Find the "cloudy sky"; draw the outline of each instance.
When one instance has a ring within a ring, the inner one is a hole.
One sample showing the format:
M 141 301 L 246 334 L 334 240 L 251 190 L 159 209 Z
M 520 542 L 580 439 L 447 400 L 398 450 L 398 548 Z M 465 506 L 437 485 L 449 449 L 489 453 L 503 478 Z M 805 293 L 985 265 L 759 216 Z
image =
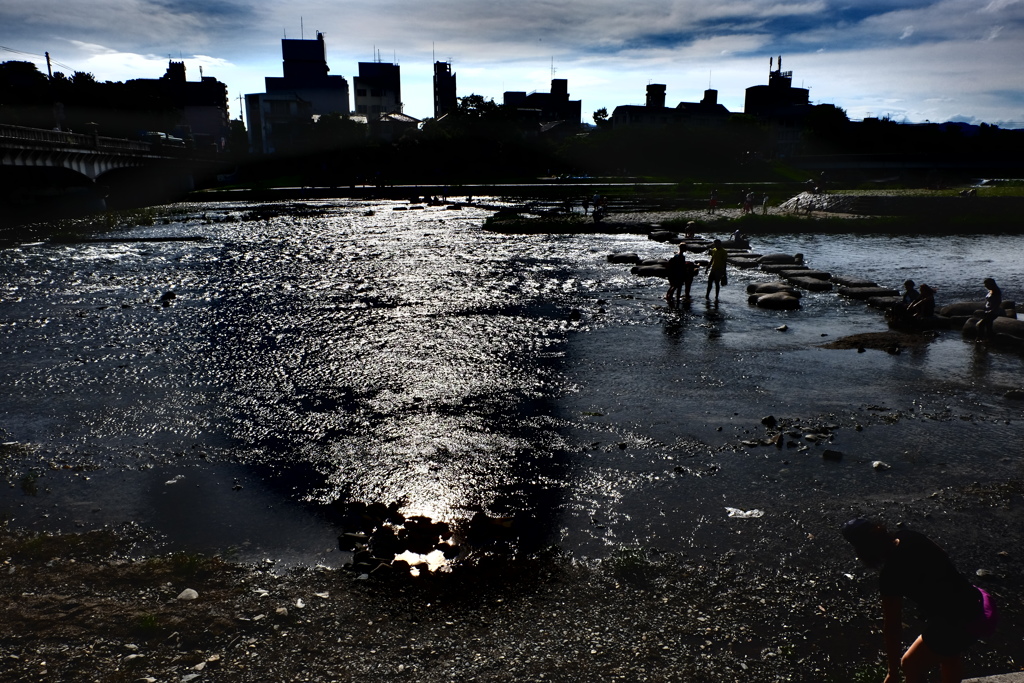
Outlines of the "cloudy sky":
M 432 60 L 450 61 L 458 80 L 458 95 L 478 94 L 500 103 L 504 90 L 549 91 L 552 77 L 568 79 L 571 99 L 581 99 L 586 122 L 594 110 L 644 102 L 647 83 L 666 84 L 668 104 L 699 100 L 708 86 L 719 90 L 719 100 L 731 111 L 742 112 L 745 87 L 767 83 L 770 57 L 784 56 L 784 69 L 793 72 L 794 85 L 809 88 L 812 103 L 831 103 L 844 108 L 853 119 L 880 115 L 913 122 L 955 120 L 1024 128 L 1024 0 L 528 0 L 377 0 L 355 3 L 315 0 L 1 0 L 0 5 L 0 60 L 34 60 L 45 73 L 43 53 L 49 51 L 57 72 L 89 71 L 100 81 L 161 77 L 169 58 L 186 61 L 189 80 L 199 80 L 199 70 L 228 84 L 233 117 L 238 117 L 238 95 L 264 91 L 263 77 L 281 75 L 280 38 L 314 38 L 316 30 L 325 33 L 329 70 L 352 81 L 360 61 L 380 60 L 401 64 L 405 112 L 420 119 L 432 116 Z

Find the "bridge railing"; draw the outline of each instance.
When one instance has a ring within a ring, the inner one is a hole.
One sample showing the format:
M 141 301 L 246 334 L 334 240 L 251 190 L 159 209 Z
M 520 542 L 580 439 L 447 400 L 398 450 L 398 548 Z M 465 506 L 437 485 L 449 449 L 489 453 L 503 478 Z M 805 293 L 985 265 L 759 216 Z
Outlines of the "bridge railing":
M 176 149 L 166 149 L 156 144 L 117 138 L 102 137 L 98 135 L 74 133 L 63 131 L 32 128 L 4 124 L 0 124 L 0 139 L 4 139 L 49 146 L 76 147 L 100 151 L 130 153 L 152 153 L 158 151 L 160 155 L 181 156 Z

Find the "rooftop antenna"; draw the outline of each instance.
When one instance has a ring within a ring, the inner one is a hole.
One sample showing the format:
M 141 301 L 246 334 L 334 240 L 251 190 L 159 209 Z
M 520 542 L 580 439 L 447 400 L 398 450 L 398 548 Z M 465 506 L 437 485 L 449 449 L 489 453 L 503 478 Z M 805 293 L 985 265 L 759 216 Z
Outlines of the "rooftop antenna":
M 300 38 L 304 40 L 304 19 L 300 14 Z
M 244 116 L 243 97 L 240 93 L 238 97 L 239 101 L 239 120 L 244 124 Z
M 553 80 L 555 76 L 555 75 L 557 71 L 555 67 L 554 66 L 554 59 L 552 55 L 551 62 L 551 76 Z

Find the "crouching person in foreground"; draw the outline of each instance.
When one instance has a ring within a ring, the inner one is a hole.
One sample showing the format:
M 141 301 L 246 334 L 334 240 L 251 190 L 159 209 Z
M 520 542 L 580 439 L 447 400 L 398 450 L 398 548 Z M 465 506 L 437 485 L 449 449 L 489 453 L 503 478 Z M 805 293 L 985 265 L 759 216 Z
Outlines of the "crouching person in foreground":
M 994 603 L 987 593 L 973 585 L 958 572 L 944 551 L 922 534 L 906 529 L 891 534 L 881 523 L 855 518 L 842 527 L 843 536 L 852 544 L 859 559 L 870 567 L 880 570 L 880 586 L 883 614 L 883 634 L 888 672 L 884 683 L 895 683 L 901 680 L 901 671 L 907 683 L 924 683 L 929 671 L 938 666 L 942 683 L 959 683 L 963 676 L 963 654 L 977 639 L 991 636 L 995 629 L 996 615 Z M 919 606 L 926 622 L 924 631 L 902 655 L 902 598 L 908 598 Z

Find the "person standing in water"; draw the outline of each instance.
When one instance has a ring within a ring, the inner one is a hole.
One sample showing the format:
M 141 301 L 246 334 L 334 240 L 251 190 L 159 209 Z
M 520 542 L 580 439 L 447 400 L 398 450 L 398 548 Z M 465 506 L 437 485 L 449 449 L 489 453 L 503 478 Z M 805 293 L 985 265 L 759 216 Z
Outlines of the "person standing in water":
M 1000 289 L 993 278 L 986 278 L 983 283 L 988 291 L 985 301 L 985 307 L 981 319 L 976 325 L 977 336 L 978 340 L 985 340 L 990 339 L 993 335 L 993 326 L 994 320 L 1002 314 L 1001 306 L 1002 302 L 1002 294 Z
M 727 254 L 719 239 L 715 239 L 709 252 L 710 260 L 708 267 L 708 281 L 705 299 L 710 299 L 710 294 L 713 285 L 715 289 L 715 300 L 717 301 L 719 297 L 720 286 L 726 284 L 726 260 Z
M 697 264 L 686 260 L 685 255 L 686 245 L 680 243 L 678 253 L 670 258 L 667 265 L 669 288 L 665 298 L 671 302 L 674 296 L 677 300 L 682 290 L 686 299 L 690 299 L 690 292 L 695 273 L 698 268 Z
M 897 683 L 903 675 L 907 683 L 925 683 L 930 671 L 939 667 L 941 683 L 961 683 L 963 676 L 963 654 L 977 639 L 992 636 L 997 620 L 995 604 L 986 592 L 970 583 L 955 567 L 945 552 L 922 534 L 905 528 L 891 534 L 882 523 L 857 518 L 842 525 L 842 536 L 853 545 L 858 558 L 868 566 L 880 571 L 879 579 L 883 616 L 883 638 L 888 673 L 883 683 Z M 903 598 L 908 598 L 921 608 L 926 624 L 921 635 L 903 653 L 902 628 Z

